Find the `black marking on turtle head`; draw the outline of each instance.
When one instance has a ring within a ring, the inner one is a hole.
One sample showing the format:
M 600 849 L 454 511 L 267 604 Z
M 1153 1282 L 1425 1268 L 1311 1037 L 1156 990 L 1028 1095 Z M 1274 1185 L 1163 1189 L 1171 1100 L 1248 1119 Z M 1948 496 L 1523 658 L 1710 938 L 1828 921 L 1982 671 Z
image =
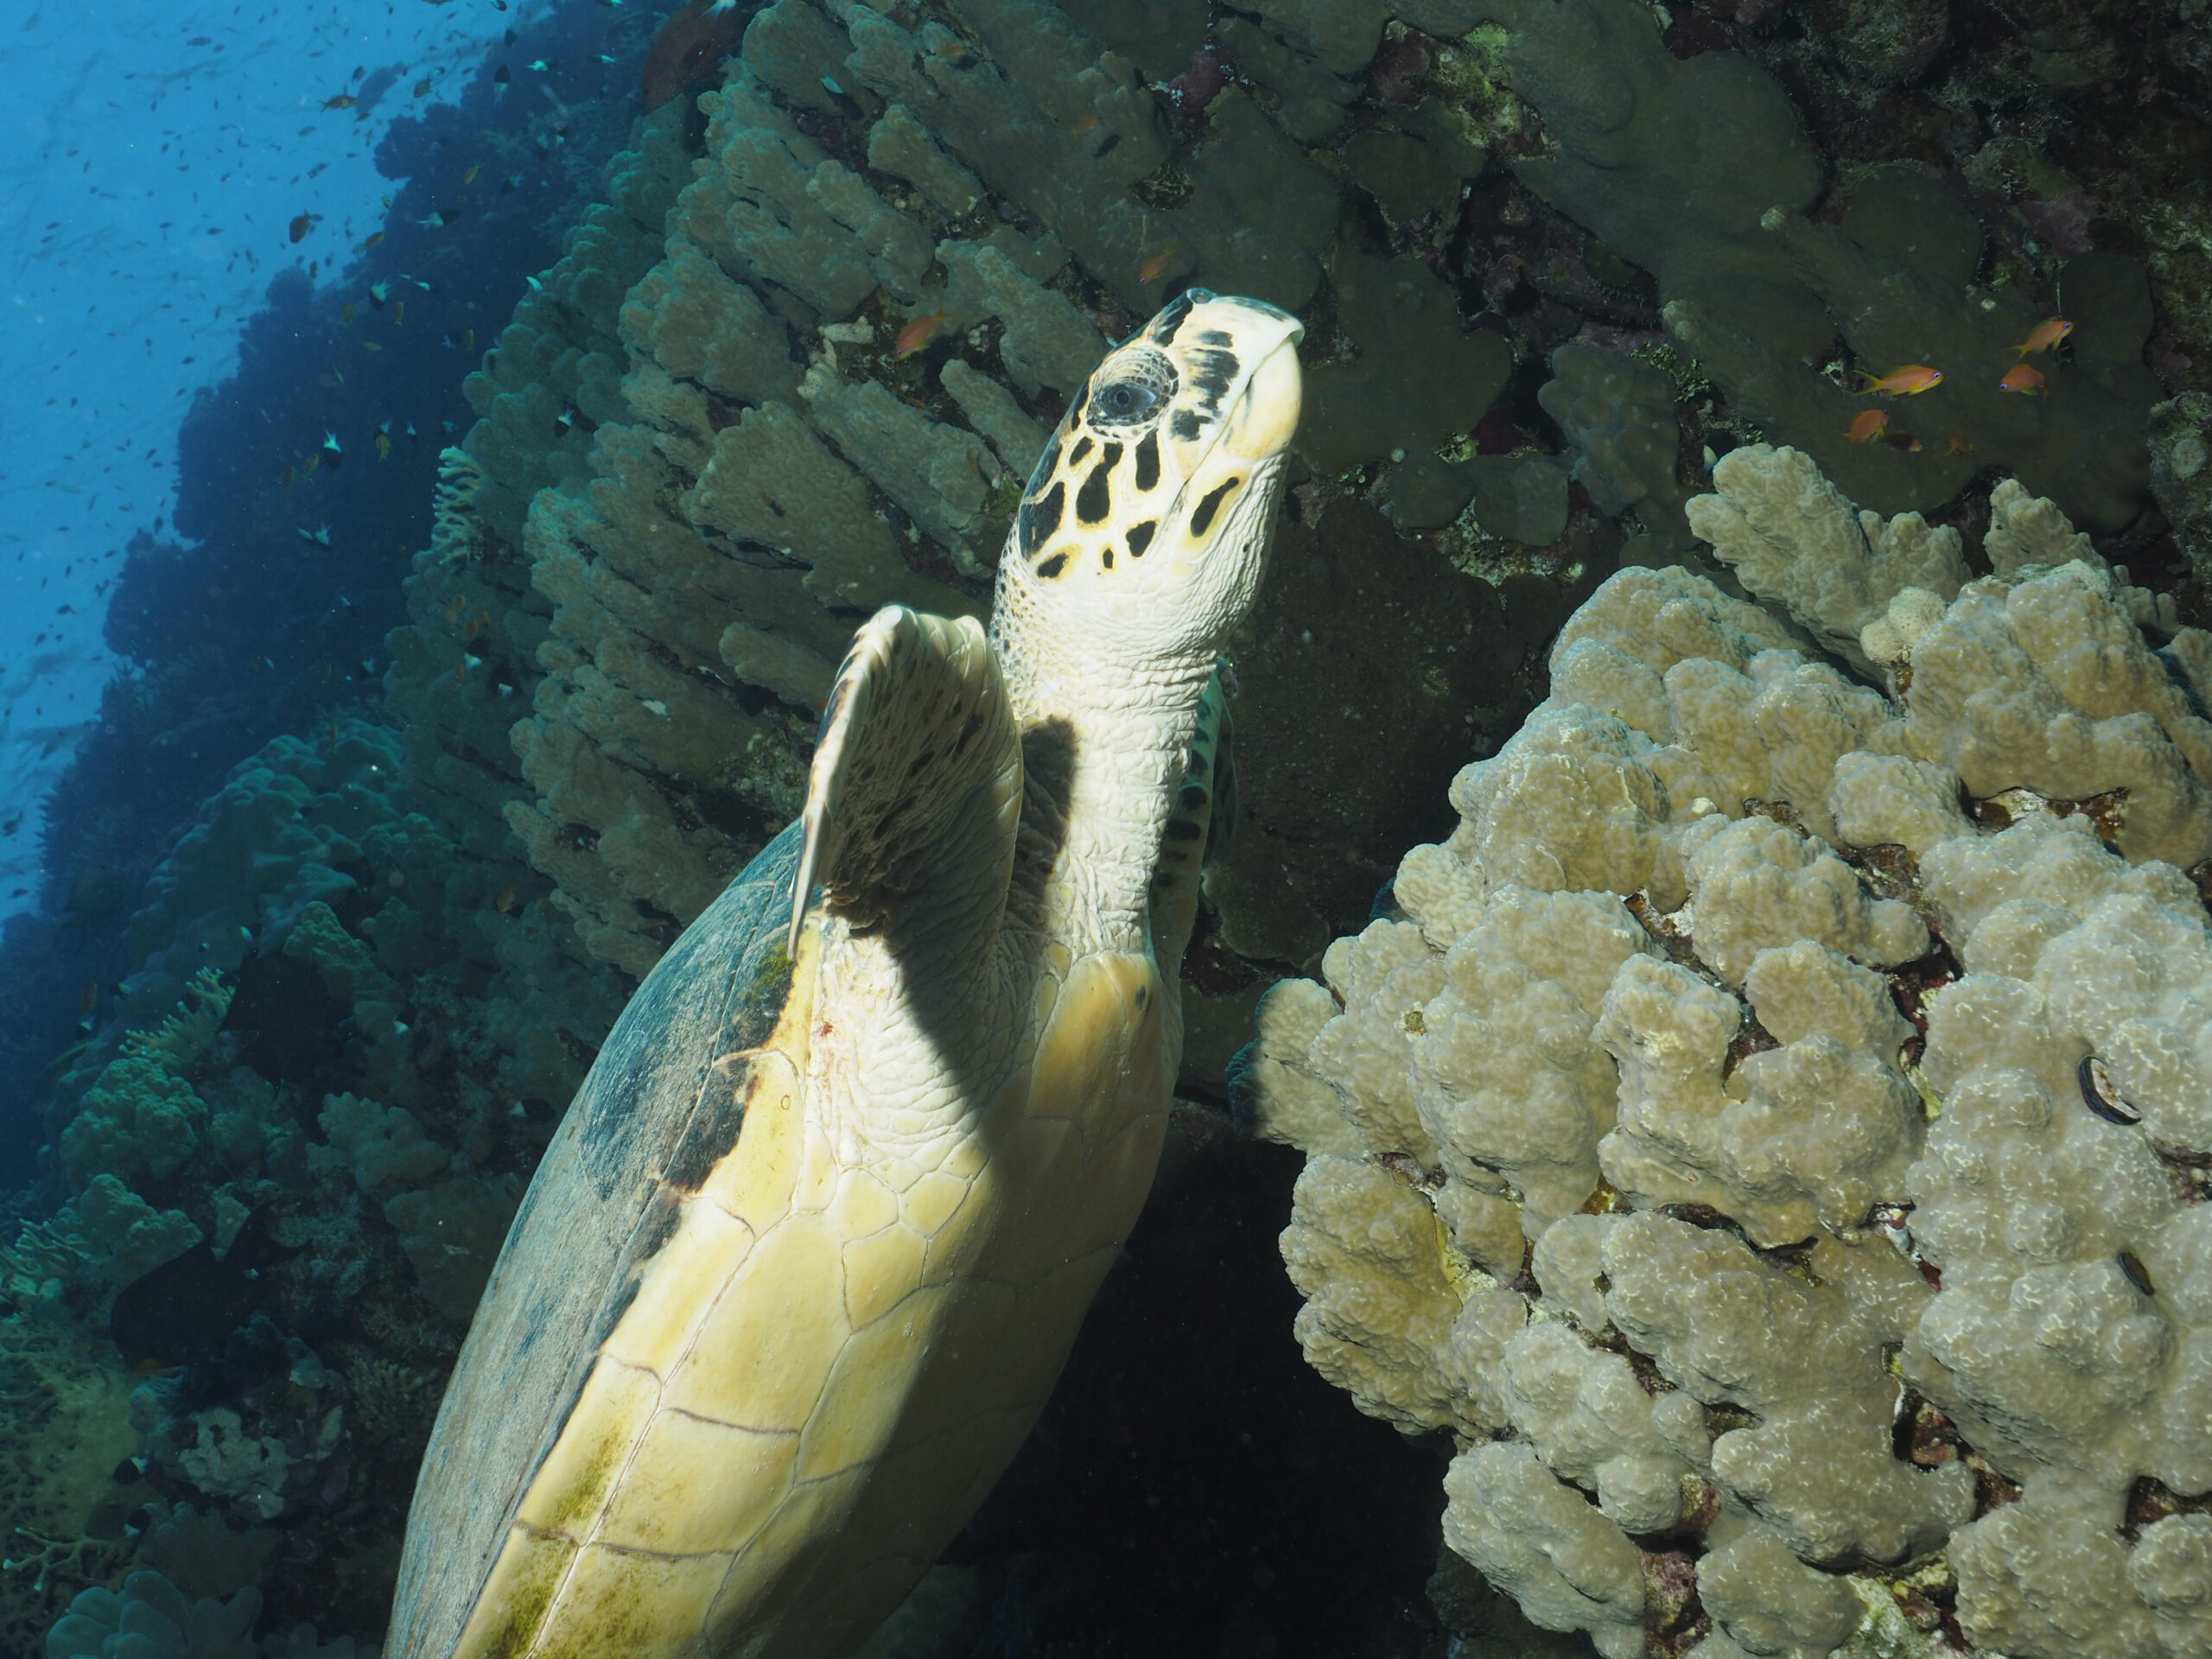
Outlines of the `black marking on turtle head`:
M 1093 448 L 1093 439 L 1087 434 L 1079 438 L 1069 453 L 1068 458 L 1071 467 L 1081 463 L 1089 454 Z
M 1122 445 L 1109 442 L 1103 448 L 1100 458 L 1085 480 L 1076 499 L 1075 510 L 1078 522 L 1087 525 L 1103 522 L 1111 509 L 1111 475 L 1122 458 Z
M 1160 467 L 1158 432 L 1156 429 L 1147 432 L 1137 445 L 1135 453 L 1135 485 L 1139 493 L 1148 492 L 1158 486 L 1160 476 Z
M 1232 476 L 1207 493 L 1200 501 L 1192 514 L 1190 525 L 1192 537 L 1203 537 L 1207 533 L 1223 501 L 1243 482 L 1241 476 Z
M 1211 346 L 1191 353 L 1194 370 L 1190 385 L 1204 397 L 1208 413 L 1217 411 L 1221 399 L 1237 379 L 1241 363 L 1236 353 L 1224 347 Z
M 1185 292 L 1173 301 L 1155 316 L 1146 333 L 1156 344 L 1164 346 L 1173 342 L 1179 330 L 1191 314 L 1196 302 L 1194 296 L 1203 292 L 1193 289 Z
M 1127 533 L 1127 545 L 1132 557 L 1141 557 L 1147 549 L 1156 532 L 1157 520 L 1147 520 L 1133 526 Z
M 1036 574 L 1041 578 L 1047 580 L 1058 579 L 1067 564 L 1067 555 L 1063 552 L 1054 554 L 1039 563 L 1036 569 Z
M 1024 500 L 1018 515 L 1018 539 L 1020 550 L 1025 556 L 1034 554 L 1039 545 L 1059 529 L 1064 515 L 1065 493 L 1064 483 L 1057 480 L 1043 493 Z
M 1033 467 L 1025 487 L 1025 496 L 1033 496 L 1040 493 L 1046 482 L 1053 477 L 1057 470 L 1061 452 L 1063 434 L 1056 431 Z
M 1218 329 L 1206 329 L 1198 334 L 1198 340 L 1202 345 L 1226 346 L 1233 345 L 1235 338 L 1229 332 Z
M 1102 568 L 1109 571 L 1114 568 L 1115 559 L 1115 550 L 1109 543 L 1102 550 Z
M 1172 437 L 1182 442 L 1194 442 L 1198 438 L 1202 427 L 1202 422 L 1197 411 L 1187 409 L 1178 409 L 1170 417 L 1170 429 Z

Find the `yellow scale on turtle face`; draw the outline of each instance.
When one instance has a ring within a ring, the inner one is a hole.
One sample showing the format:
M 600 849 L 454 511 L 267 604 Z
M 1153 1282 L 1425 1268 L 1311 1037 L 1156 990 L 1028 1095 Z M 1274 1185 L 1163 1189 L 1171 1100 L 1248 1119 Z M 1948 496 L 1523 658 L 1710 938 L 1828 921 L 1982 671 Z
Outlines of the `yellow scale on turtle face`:
M 937 1559 L 1025 1438 L 1150 1186 L 1182 1046 L 1176 982 L 1213 795 L 1214 652 L 1255 591 L 1299 397 L 1295 321 L 1268 306 L 1190 294 L 1102 363 L 1041 461 L 1002 569 L 993 628 L 887 608 L 860 630 L 831 694 L 804 814 L 689 931 L 637 993 L 537 1174 L 465 1347 L 418 1485 L 389 1649 L 395 1659 L 595 1659 L 669 1655 L 835 1659 L 861 1643 Z M 789 955 L 767 908 L 789 894 Z M 1152 524 L 1133 557 L 1123 518 Z M 1124 555 L 1074 557 L 1106 537 Z

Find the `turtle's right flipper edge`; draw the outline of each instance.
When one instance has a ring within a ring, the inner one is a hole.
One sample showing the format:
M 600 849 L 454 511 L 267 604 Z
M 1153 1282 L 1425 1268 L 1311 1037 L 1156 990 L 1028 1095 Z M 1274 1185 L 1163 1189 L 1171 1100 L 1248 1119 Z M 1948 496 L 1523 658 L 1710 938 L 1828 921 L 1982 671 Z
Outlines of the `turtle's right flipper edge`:
M 837 671 L 824 714 L 803 815 L 804 843 L 793 891 L 790 941 L 793 951 L 812 889 L 819 882 L 832 908 L 858 926 L 872 925 L 893 908 L 930 910 L 928 888 L 955 869 L 962 878 L 946 899 L 1002 905 L 1021 795 L 1020 745 L 1000 669 L 982 626 L 970 618 L 946 619 L 888 606 L 861 627 Z

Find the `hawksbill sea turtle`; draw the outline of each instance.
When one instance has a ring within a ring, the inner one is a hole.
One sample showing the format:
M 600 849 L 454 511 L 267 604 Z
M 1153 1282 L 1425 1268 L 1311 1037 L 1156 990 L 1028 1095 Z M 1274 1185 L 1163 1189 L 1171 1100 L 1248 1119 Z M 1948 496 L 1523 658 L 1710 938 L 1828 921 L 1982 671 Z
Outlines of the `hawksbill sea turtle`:
M 801 818 L 767 846 L 649 973 L 607 1039 L 537 1173 L 489 1281 L 437 1420 L 414 1497 L 387 1647 L 388 1659 L 839 1659 L 893 1611 L 984 1497 L 1027 1434 L 1152 1183 L 1182 1046 L 1178 984 L 1217 788 L 1217 650 L 1255 596 L 1300 400 L 1297 320 L 1262 302 L 1192 290 L 1106 357 L 1071 405 L 1033 474 L 1000 567 L 991 627 L 887 607 L 861 627 L 834 681 Z

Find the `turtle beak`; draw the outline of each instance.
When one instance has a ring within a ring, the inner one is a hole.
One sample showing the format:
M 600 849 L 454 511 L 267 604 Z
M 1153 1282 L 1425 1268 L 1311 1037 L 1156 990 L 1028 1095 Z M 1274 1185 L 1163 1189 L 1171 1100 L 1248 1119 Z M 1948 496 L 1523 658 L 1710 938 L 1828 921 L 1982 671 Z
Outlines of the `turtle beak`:
M 1221 445 L 1226 454 L 1257 463 L 1268 460 L 1287 449 L 1295 431 L 1302 408 L 1302 374 L 1295 349 L 1304 334 L 1302 324 L 1287 314 L 1249 302 L 1255 311 L 1267 314 L 1264 321 L 1255 318 L 1250 326 L 1252 353 L 1258 359 L 1239 396 Z
M 1295 431 L 1302 407 L 1302 376 L 1295 349 L 1300 334 L 1283 336 L 1251 373 L 1242 393 L 1224 446 L 1227 453 L 1255 461 L 1266 461 L 1287 448 Z

